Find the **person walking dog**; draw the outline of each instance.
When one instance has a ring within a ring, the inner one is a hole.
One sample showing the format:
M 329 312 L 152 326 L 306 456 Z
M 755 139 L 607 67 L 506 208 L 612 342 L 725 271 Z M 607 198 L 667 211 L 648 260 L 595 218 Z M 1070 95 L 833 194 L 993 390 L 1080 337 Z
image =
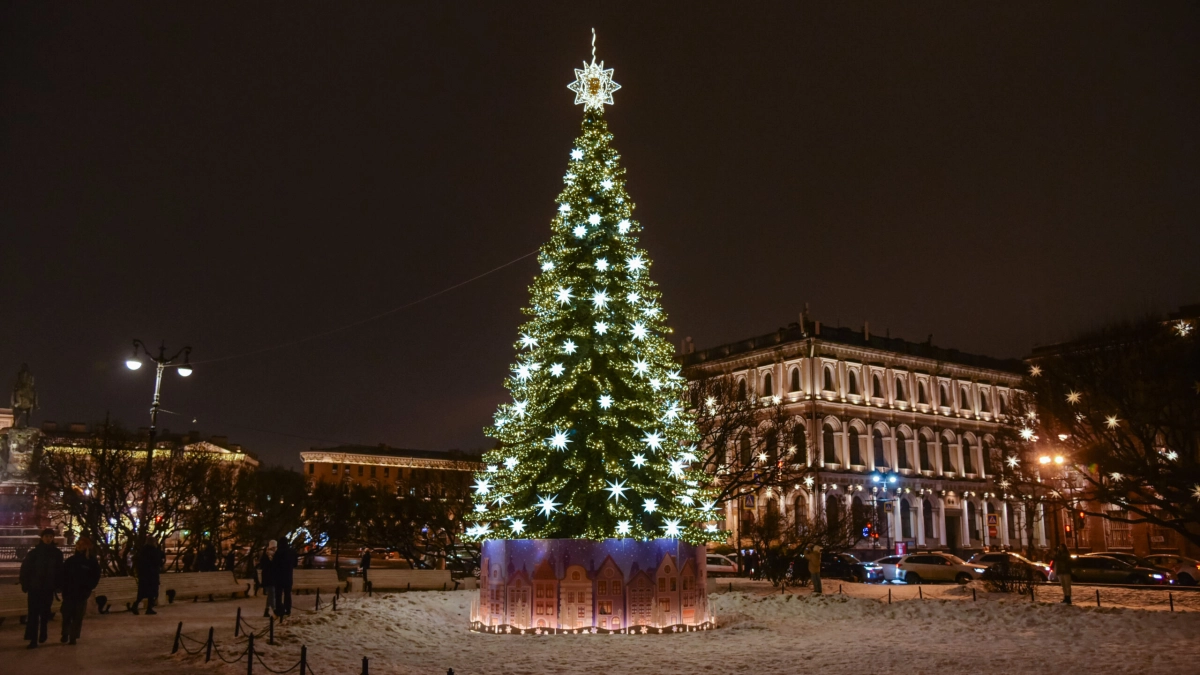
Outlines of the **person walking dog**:
M 28 552 L 20 568 L 19 577 L 20 586 L 27 595 L 27 607 L 25 639 L 29 641 L 29 648 L 35 648 L 48 637 L 48 623 L 51 615 L 55 592 L 61 587 L 63 568 L 63 554 L 55 544 L 56 533 L 51 527 L 41 531 L 41 541 Z
M 1054 566 L 1053 570 L 1062 587 L 1064 598 L 1062 603 L 1068 605 L 1072 604 L 1071 593 L 1071 580 L 1073 560 L 1070 553 L 1065 544 L 1059 544 L 1055 552 L 1053 560 Z
M 76 542 L 74 555 L 67 559 L 63 568 L 62 595 L 62 633 L 60 641 L 75 645 L 81 634 L 81 626 L 85 614 L 88 598 L 96 587 L 100 578 L 101 570 L 92 552 L 92 540 L 84 535 Z

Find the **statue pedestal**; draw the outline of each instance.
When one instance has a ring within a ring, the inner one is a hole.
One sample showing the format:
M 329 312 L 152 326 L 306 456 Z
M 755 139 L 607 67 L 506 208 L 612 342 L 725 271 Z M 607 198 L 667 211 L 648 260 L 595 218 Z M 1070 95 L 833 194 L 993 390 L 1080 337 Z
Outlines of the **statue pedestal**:
M 30 474 L 35 453 L 40 447 L 43 435 L 40 430 L 27 428 L 8 428 L 0 431 L 0 527 L 40 527 L 35 498 L 37 486 Z
M 616 539 L 597 541 L 570 539 L 536 540 L 488 540 L 482 546 L 479 596 L 472 608 L 472 631 L 513 634 L 612 633 L 677 633 L 714 629 L 707 605 L 706 558 L 704 546 L 694 546 L 675 539 L 638 540 Z

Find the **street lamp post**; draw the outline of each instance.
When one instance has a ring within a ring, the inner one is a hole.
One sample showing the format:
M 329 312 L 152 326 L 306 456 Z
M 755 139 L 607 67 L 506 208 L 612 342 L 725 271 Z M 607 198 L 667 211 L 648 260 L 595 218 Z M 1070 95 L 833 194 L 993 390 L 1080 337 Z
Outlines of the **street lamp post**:
M 187 345 L 170 357 L 166 357 L 165 343 L 161 344 L 156 357 L 142 341 L 135 339 L 133 343 L 134 349 L 133 356 L 125 362 L 128 369 L 137 371 L 143 364 L 139 354 L 143 354 L 156 365 L 155 387 L 150 412 L 150 424 L 146 458 L 143 470 L 144 493 L 141 508 L 141 516 L 138 531 L 138 543 L 143 545 L 148 531 L 150 501 L 153 489 L 152 476 L 152 466 L 156 437 L 157 416 L 161 402 L 161 388 L 164 370 L 173 366 L 181 377 L 188 377 L 193 373 L 189 362 L 191 347 Z M 176 363 L 180 357 L 184 358 L 182 364 Z

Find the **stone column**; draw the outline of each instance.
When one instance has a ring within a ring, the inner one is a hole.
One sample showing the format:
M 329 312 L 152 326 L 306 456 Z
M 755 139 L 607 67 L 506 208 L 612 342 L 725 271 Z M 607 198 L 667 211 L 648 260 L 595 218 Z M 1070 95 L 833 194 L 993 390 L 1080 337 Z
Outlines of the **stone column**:
M 1006 547 L 1011 546 L 1009 535 L 1008 511 L 1006 502 L 1000 502 L 1000 507 L 999 512 L 1000 516 L 999 521 L 999 525 L 1001 544 Z
M 924 510 L 924 498 L 919 498 L 916 502 L 916 508 L 912 513 L 916 519 L 915 528 L 916 539 L 918 546 L 922 546 L 926 545 L 926 533 L 924 527 L 924 520 L 923 516 Z
M 1037 520 L 1035 524 L 1035 533 L 1038 547 L 1046 547 L 1045 516 L 1044 505 L 1040 503 L 1036 506 Z
M 945 500 L 943 497 L 938 505 L 938 530 L 940 534 L 940 543 L 943 547 L 947 545 L 946 526 L 946 509 Z
M 982 510 L 981 515 L 981 529 L 980 531 L 982 544 L 986 547 L 990 545 L 990 540 L 988 527 L 989 505 L 988 501 L 985 499 L 980 499 L 980 506 Z

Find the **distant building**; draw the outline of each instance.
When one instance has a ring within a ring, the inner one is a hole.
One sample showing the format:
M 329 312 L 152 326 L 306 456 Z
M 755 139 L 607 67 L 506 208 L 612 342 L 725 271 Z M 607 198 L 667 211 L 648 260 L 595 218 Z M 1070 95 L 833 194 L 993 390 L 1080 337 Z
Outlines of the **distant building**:
M 796 422 L 796 434 L 783 445 L 795 447 L 794 462 L 809 465 L 813 482 L 745 495 L 727 505 L 723 527 L 733 532 L 734 541 L 768 510 L 787 512 L 798 523 L 832 511 L 869 513 L 884 526 L 877 547 L 889 549 L 896 543 L 963 552 L 988 546 L 1026 546 L 1025 518 L 1034 518 L 1034 545 L 1046 547 L 1045 518 L 1025 510 L 1042 507 L 1004 501 L 991 481 L 1000 461 L 993 435 L 1006 418 L 1010 397 L 1025 371 L 1022 361 L 998 359 L 901 339 L 871 334 L 869 329 L 833 328 L 806 318 L 771 333 L 696 352 L 686 340 L 682 359 L 688 380 L 731 375 L 747 398 L 769 404 L 780 403 Z M 731 462 L 751 462 L 748 441 L 727 449 Z M 882 472 L 895 482 L 872 480 Z
M 195 430 L 184 433 L 174 433 L 164 430 L 155 435 L 155 456 L 175 454 L 203 454 L 211 456 L 219 461 L 238 464 L 253 469 L 260 465 L 259 460 L 241 445 L 230 442 L 227 436 L 221 435 L 206 436 Z M 85 452 L 94 447 L 101 436 L 102 430 L 99 424 L 90 426 L 80 423 L 61 425 L 53 421 L 44 421 L 40 428 L 43 435 L 42 449 L 46 452 Z M 144 427 L 124 442 L 126 447 L 121 448 L 135 457 L 145 457 L 149 430 Z
M 403 483 L 409 486 L 428 486 L 434 490 L 448 478 L 460 481 L 470 479 L 473 473 L 484 468 L 479 461 L 479 455 L 456 452 L 446 452 L 393 448 L 382 444 L 377 446 L 346 445 L 329 448 L 316 448 L 300 453 L 305 475 L 310 485 L 320 482 L 347 483 L 359 485 L 392 486 Z

